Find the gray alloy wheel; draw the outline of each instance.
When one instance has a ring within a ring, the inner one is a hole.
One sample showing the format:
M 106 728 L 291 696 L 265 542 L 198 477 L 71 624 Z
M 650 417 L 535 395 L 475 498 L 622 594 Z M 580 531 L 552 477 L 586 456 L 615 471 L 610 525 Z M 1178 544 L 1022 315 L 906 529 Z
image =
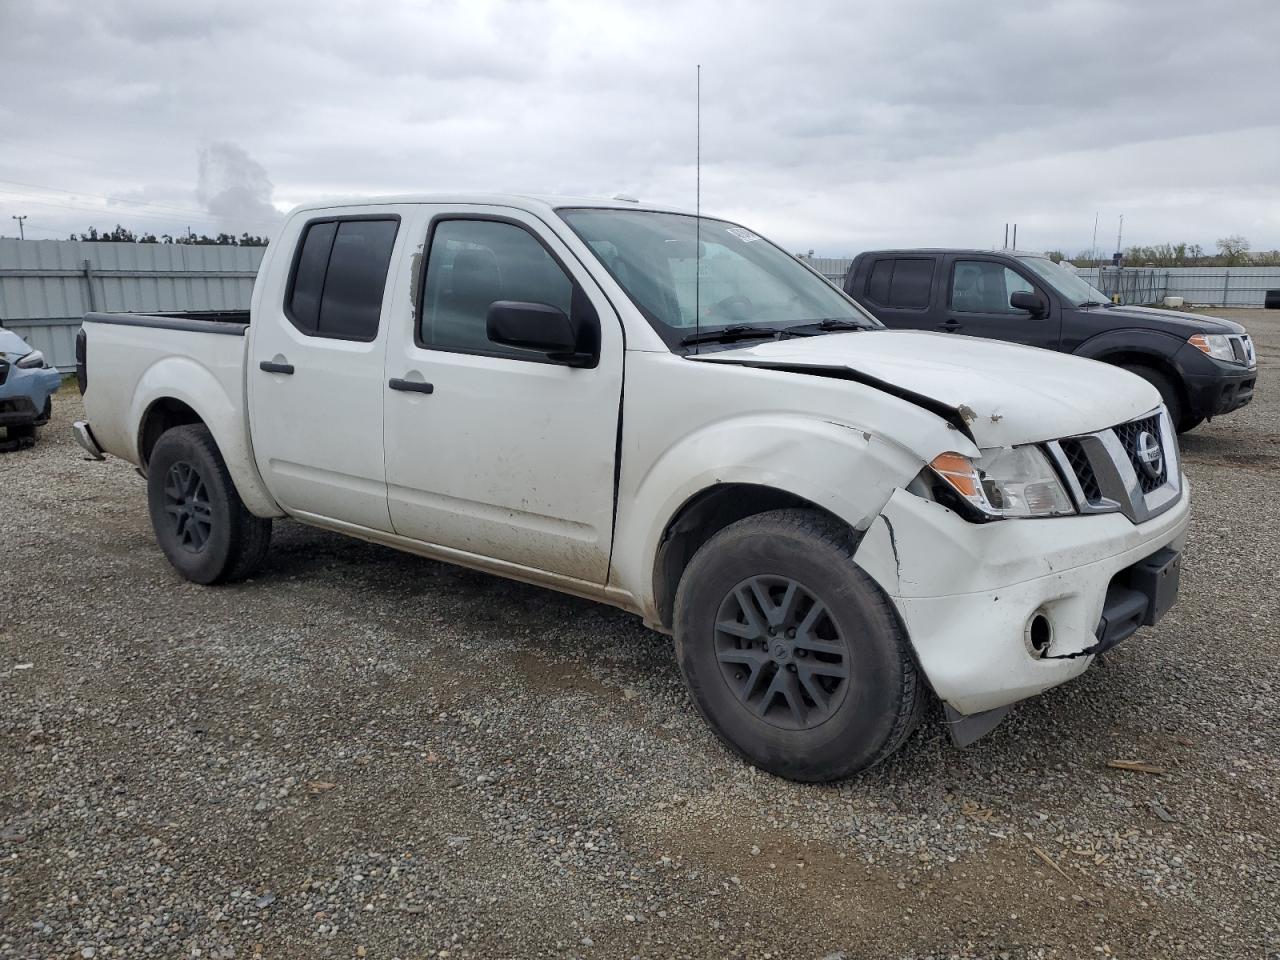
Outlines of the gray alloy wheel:
M 766 575 L 749 578 L 733 588 L 720 605 L 715 624 L 715 647 L 723 679 L 745 709 L 766 722 L 787 730 L 809 730 L 825 722 L 841 706 L 848 687 L 849 663 L 847 642 L 824 604 L 806 586 L 787 576 Z
M 213 517 L 205 482 L 195 467 L 187 461 L 176 461 L 170 466 L 164 487 L 165 511 L 172 523 L 174 540 L 185 550 L 196 554 L 204 548 L 210 539 Z

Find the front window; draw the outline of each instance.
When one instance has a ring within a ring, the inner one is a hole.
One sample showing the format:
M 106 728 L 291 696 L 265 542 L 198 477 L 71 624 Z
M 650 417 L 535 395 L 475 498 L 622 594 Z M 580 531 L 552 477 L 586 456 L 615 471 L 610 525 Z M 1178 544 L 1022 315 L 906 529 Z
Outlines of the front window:
M 957 312 L 1015 315 L 1025 317 L 1027 312 L 1011 306 L 1009 299 L 1014 292 L 1034 292 L 1032 286 L 1021 276 L 1011 269 L 993 261 L 969 260 L 958 260 L 955 264 L 952 277 L 951 308 Z
M 1049 285 L 1067 302 L 1078 307 L 1109 304 L 1109 297 L 1069 270 L 1043 257 L 1024 256 L 1019 258 L 1021 262 Z
M 881 325 L 835 287 L 796 261 L 792 256 L 745 228 L 720 220 L 687 215 L 635 210 L 576 208 L 557 211 L 573 231 L 587 244 L 665 341 L 675 348 L 689 334 L 742 325 L 781 329 L 832 320 L 871 329 Z

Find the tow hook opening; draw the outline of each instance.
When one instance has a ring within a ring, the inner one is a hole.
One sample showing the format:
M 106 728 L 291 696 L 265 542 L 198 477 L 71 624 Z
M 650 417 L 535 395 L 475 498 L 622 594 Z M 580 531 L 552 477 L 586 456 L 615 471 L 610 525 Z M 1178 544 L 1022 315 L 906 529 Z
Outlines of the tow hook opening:
M 1032 656 L 1037 659 L 1045 657 L 1052 642 L 1053 634 L 1052 624 L 1046 615 L 1041 611 L 1037 611 L 1028 622 L 1026 630 L 1026 636 L 1028 648 Z

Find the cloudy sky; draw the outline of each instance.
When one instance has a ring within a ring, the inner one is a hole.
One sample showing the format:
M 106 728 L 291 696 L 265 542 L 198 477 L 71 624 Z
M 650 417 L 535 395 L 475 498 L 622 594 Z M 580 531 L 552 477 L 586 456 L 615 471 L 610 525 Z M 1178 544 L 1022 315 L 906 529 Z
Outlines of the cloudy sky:
M 161 0 L 0 0 L 0 234 L 17 235 L 13 214 L 26 214 L 28 237 L 45 238 L 118 222 L 138 231 L 270 231 L 289 206 L 324 196 L 466 190 L 632 196 L 693 207 L 695 63 L 703 64 L 702 209 L 743 220 L 792 249 L 838 257 L 886 244 L 999 245 L 1005 221 L 1018 221 L 1020 247 L 1087 250 L 1100 213 L 1099 247 L 1111 249 L 1119 214 L 1125 214 L 1124 245 L 1245 235 L 1256 249 L 1280 248 L 1280 3 L 1275 0 L 1072 0 L 750 3 L 580 2 L 308 2 Z

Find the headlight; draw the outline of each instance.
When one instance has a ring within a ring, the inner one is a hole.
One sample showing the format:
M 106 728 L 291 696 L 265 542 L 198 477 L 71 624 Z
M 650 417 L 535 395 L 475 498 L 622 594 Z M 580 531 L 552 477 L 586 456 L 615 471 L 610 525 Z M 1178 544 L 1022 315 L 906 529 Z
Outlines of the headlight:
M 984 450 L 980 458 L 973 460 L 956 453 L 943 453 L 931 462 L 932 469 L 967 502 L 989 518 L 1044 517 L 1076 513 L 1075 508 L 1047 457 L 1034 445 Z
M 1213 358 L 1226 361 L 1232 361 L 1236 360 L 1229 337 L 1221 334 L 1195 334 L 1189 338 L 1189 343 Z
M 41 351 L 37 350 L 33 350 L 17 361 L 16 366 L 22 368 L 40 368 L 46 366 L 44 357 Z

